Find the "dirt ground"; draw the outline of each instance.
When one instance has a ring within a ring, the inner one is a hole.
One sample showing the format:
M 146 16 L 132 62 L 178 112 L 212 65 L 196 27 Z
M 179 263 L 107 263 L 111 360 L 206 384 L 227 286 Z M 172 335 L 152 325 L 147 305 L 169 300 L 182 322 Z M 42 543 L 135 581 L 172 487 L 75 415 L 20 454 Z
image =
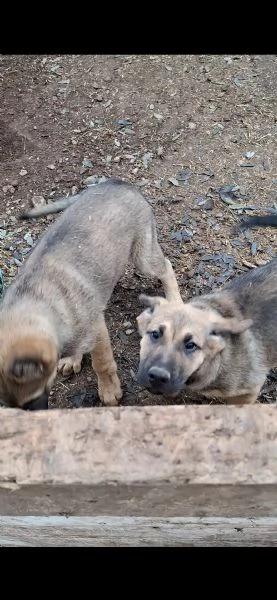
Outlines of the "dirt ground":
M 74 194 L 85 186 L 87 177 L 115 176 L 133 182 L 153 204 L 162 249 L 173 263 L 184 299 L 218 288 L 227 280 L 270 259 L 276 252 L 276 237 L 273 230 L 260 230 L 236 236 L 231 228 L 241 217 L 275 205 L 277 183 L 276 160 L 276 95 L 277 69 L 276 56 L 150 55 L 117 55 L 5 56 L 0 57 L 0 266 L 5 286 L 10 283 L 39 236 L 53 220 L 54 216 L 30 222 L 19 222 L 16 217 L 24 208 L 40 201 L 52 201 L 66 194 Z M 139 350 L 139 340 L 135 319 L 140 310 L 138 299 L 140 291 L 155 295 L 160 289 L 159 283 L 137 277 L 129 269 L 116 288 L 107 311 L 107 321 L 124 390 L 123 405 L 166 403 L 162 397 L 153 396 L 138 387 L 135 381 Z M 96 380 L 86 356 L 81 374 L 67 379 L 58 378 L 51 397 L 51 407 L 98 406 Z M 270 373 L 259 400 L 266 402 L 276 402 L 276 374 Z M 173 403 L 202 402 L 200 397 L 188 397 L 184 393 Z

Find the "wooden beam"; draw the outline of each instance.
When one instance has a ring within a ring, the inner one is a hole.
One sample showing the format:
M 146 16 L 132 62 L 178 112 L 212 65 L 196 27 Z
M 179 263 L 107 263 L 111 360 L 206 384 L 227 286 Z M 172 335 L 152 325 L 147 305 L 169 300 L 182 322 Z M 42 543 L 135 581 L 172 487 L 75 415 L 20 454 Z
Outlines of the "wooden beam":
M 181 485 L 188 484 L 238 485 L 243 484 L 277 484 L 277 405 L 260 405 L 236 407 L 206 405 L 202 406 L 160 406 L 54 410 L 31 413 L 9 409 L 0 409 L 0 485 L 7 484 L 11 486 L 53 484 L 62 485 L 77 484 L 86 485 L 113 484 L 129 485 L 143 483 L 154 485 L 168 482 Z
M 22 518 L 10 517 L 0 517 L 0 546 L 35 546 L 39 547 L 48 546 L 106 546 L 110 547 L 119 546 L 209 546 L 277 546 L 277 518 L 259 518 L 255 519 L 245 518 L 178 518 L 112 517 L 107 517 L 26 517 Z
M 8 409 L 0 409 L 0 546 L 205 546 L 277 545 L 277 430 L 276 426 L 277 406 L 200 406 L 157 406 L 59 410 L 31 413 Z
M 173 484 L 169 482 L 158 484 L 149 483 L 128 485 L 121 484 L 81 485 L 68 484 L 62 485 L 49 484 L 27 485 L 19 486 L 10 484 L 6 487 L 0 487 L 0 516 L 7 516 L 38 517 L 45 516 L 64 516 L 68 517 L 79 516 L 101 517 L 106 515 L 121 517 L 130 516 L 158 518 L 186 517 L 209 518 L 215 517 L 234 518 L 277 517 L 277 485 L 209 485 Z

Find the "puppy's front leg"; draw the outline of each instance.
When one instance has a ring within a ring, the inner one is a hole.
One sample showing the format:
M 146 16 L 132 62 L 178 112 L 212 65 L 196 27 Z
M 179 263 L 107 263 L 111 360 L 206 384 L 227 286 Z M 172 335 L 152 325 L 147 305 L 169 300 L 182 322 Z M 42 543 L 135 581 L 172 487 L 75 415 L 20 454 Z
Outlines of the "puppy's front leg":
M 95 346 L 91 354 L 92 366 L 98 378 L 98 393 L 101 401 L 108 406 L 113 406 L 117 405 L 123 394 L 121 388 L 120 382 L 117 373 L 117 366 L 114 359 L 109 335 L 103 314 L 98 321 L 97 338 Z

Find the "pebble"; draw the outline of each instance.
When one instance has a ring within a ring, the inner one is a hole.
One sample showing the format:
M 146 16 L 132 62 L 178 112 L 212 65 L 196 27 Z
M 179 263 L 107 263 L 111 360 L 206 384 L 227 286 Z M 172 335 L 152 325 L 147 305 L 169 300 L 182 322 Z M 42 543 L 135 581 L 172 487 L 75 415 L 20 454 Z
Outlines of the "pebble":
M 31 201 L 33 207 L 35 207 L 40 206 L 45 204 L 45 198 L 42 196 L 33 196 L 32 200 Z
M 5 185 L 7 186 L 3 186 L 3 189 L 2 187 L 4 193 L 10 192 L 12 195 L 15 191 L 15 188 L 11 185 Z
M 25 169 L 21 169 L 19 173 L 20 176 L 24 176 L 29 172 Z
M 129 321 L 125 321 L 123 324 L 124 328 L 130 328 L 132 327 L 132 323 Z

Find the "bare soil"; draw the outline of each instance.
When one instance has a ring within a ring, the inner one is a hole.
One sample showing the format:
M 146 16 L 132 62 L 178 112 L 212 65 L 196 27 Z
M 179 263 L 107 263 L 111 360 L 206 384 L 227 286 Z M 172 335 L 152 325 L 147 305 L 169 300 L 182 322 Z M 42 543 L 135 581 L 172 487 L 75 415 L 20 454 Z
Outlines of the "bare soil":
M 83 189 L 87 176 L 116 176 L 140 186 L 142 193 L 152 201 L 162 248 L 173 263 L 184 299 L 219 287 L 230 278 L 270 260 L 276 253 L 276 236 L 273 230 L 256 230 L 248 236 L 234 234 L 233 227 L 244 214 L 251 214 L 251 207 L 275 207 L 277 182 L 276 161 L 276 98 L 277 64 L 275 55 L 242 56 L 206 55 L 117 55 L 5 56 L 0 57 L 0 263 L 5 285 L 9 285 L 36 240 L 56 217 L 52 216 L 32 222 L 18 222 L 17 215 L 40 196 L 47 202 Z M 153 295 L 160 291 L 159 283 L 135 276 L 129 268 L 115 290 L 107 311 L 107 321 L 124 391 L 123 404 L 163 404 L 165 400 L 140 389 L 135 381 L 139 350 L 139 341 L 135 318 L 140 311 L 138 296 L 143 291 Z M 85 356 L 82 374 L 66 379 L 58 378 L 51 397 L 51 407 L 99 406 L 94 375 L 90 367 L 89 358 Z M 276 376 L 271 372 L 259 400 L 266 402 L 276 402 Z M 227 204 L 220 195 L 221 187 L 238 185 L 234 195 L 227 194 Z M 203 402 L 201 397 L 189 397 L 184 393 L 174 403 Z

